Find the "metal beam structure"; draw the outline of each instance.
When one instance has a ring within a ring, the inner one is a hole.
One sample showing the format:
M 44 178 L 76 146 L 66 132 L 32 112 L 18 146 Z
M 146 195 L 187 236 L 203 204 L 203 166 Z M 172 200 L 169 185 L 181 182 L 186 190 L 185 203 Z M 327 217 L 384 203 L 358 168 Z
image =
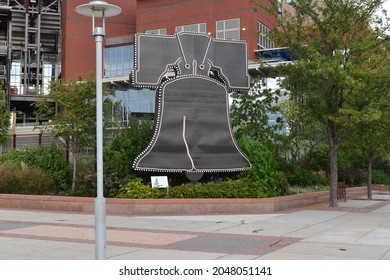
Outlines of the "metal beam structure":
M 46 90 L 50 81 L 56 79 L 60 73 L 61 58 L 60 54 L 61 50 L 61 4 L 62 0 L 0 0 L 0 79 L 4 80 L 5 88 L 8 95 L 8 105 L 12 110 L 19 111 L 18 107 L 28 108 L 27 101 L 23 101 L 17 96 L 33 96 L 34 100 L 38 99 L 40 94 Z M 24 120 L 33 120 L 32 112 L 24 112 L 20 118 Z

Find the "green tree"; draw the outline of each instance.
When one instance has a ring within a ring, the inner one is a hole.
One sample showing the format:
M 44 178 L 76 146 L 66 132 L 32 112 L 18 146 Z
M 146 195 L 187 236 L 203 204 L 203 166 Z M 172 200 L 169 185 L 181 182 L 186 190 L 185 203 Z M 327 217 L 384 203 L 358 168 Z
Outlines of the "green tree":
M 104 172 L 106 176 L 115 173 L 120 178 L 125 178 L 133 174 L 132 171 L 132 165 L 134 160 L 146 147 L 152 136 L 153 121 L 150 118 L 146 117 L 139 119 L 131 117 L 127 127 L 119 128 L 116 131 L 112 143 L 109 147 L 105 147 L 104 152 L 105 167 Z
M 325 139 L 324 131 L 321 123 L 313 121 L 307 110 L 304 110 L 302 105 L 304 99 L 300 98 L 290 98 L 281 102 L 280 107 L 280 111 L 283 117 L 282 118 L 283 123 L 288 127 L 289 131 L 284 135 L 280 135 L 279 139 L 281 142 L 280 148 L 287 159 L 294 164 L 300 164 L 304 166 L 308 166 L 312 159 L 314 149 L 321 143 L 323 143 Z
M 10 122 L 11 113 L 6 104 L 6 102 L 7 102 L 5 93 L 3 89 L 3 85 L 4 84 L 0 83 L 0 145 L 5 141 L 7 140 L 9 136 Z
M 260 78 L 251 78 L 251 87 L 249 91 L 237 93 L 235 92 L 231 94 L 232 102 L 230 109 L 230 117 L 232 126 L 235 131 L 235 135 L 236 139 L 246 136 L 268 144 L 273 143 L 275 139 L 279 125 L 270 126 L 268 122 L 269 120 L 268 114 L 277 112 L 279 108 L 278 104 L 281 92 L 266 86 L 266 79 Z
M 269 196 L 286 195 L 288 186 L 285 181 L 283 181 L 280 173 L 276 171 L 276 161 L 274 155 L 265 145 L 258 141 L 250 138 L 246 136 L 242 136 L 238 141 L 239 146 L 248 157 L 252 165 L 251 169 L 241 172 L 238 175 L 239 178 L 245 178 L 250 180 L 253 182 L 257 182 L 261 185 L 265 187 L 264 191 L 268 194 L 266 195 Z
M 389 50 L 385 48 L 377 50 L 376 55 L 371 56 L 371 58 L 367 63 L 367 68 L 373 69 L 361 76 L 360 87 L 362 91 L 359 99 L 353 100 L 354 102 L 350 104 L 348 109 L 343 109 L 343 114 L 348 117 L 343 120 L 349 120 L 343 123 L 344 126 L 350 126 L 351 133 L 346 145 L 351 150 L 353 154 L 362 154 L 367 161 L 367 175 L 368 191 L 367 195 L 368 199 L 372 199 L 372 180 L 373 160 L 376 155 L 383 158 L 390 154 L 390 95 L 389 84 L 390 60 L 385 58 L 390 56 Z
M 380 8 L 383 1 L 379 0 L 325 0 L 321 1 L 311 0 L 297 0 L 290 3 L 293 13 L 283 9 L 281 15 L 278 19 L 278 28 L 274 30 L 272 35 L 279 45 L 287 47 L 294 58 L 294 63 L 278 69 L 285 78 L 281 86 L 287 90 L 293 95 L 301 95 L 305 97 L 304 109 L 307 110 L 313 121 L 317 121 L 322 124 L 325 129 L 329 148 L 330 190 L 330 207 L 338 206 L 337 197 L 338 167 L 338 150 L 350 135 L 351 111 L 364 109 L 352 106 L 356 101 L 361 99 L 365 92 L 362 77 L 372 77 L 371 73 L 378 69 L 367 67 L 367 64 L 377 51 L 383 48 L 383 36 L 390 27 L 377 19 L 376 13 Z M 274 14 L 281 12 L 278 1 L 269 0 L 267 6 L 256 3 Z M 389 78 L 384 82 L 388 84 Z M 390 72 L 386 71 L 387 77 Z
M 36 113 L 40 119 L 49 119 L 51 123 L 53 137 L 61 138 L 69 146 L 72 153 L 73 164 L 72 191 L 75 187 L 77 170 L 77 159 L 80 148 L 86 146 L 93 147 L 95 142 L 90 139 L 95 139 L 96 131 L 96 104 L 95 100 L 96 84 L 94 77 L 90 76 L 89 78 L 84 80 L 80 78 L 70 81 L 64 81 L 60 80 L 52 82 L 50 86 L 50 92 L 35 104 L 36 109 Z M 110 92 L 108 88 L 104 88 L 103 93 L 106 97 Z

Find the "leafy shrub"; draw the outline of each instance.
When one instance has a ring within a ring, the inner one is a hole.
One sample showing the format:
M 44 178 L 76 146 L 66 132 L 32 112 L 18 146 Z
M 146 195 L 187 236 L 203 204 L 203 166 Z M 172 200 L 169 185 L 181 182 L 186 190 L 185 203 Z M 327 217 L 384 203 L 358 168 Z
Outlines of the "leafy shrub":
M 218 183 L 213 182 L 190 184 L 190 183 L 164 189 L 151 188 L 151 186 L 142 183 L 141 179 L 137 178 L 124 185 L 121 186 L 116 197 L 121 198 L 257 198 L 273 196 L 273 193 L 269 193 L 269 191 L 263 184 L 247 179 L 233 180 L 229 180 Z
M 46 194 L 53 194 L 55 191 L 55 186 L 54 182 L 41 168 L 33 166 L 29 166 L 22 162 L 17 166 L 14 164 L 0 164 L 0 193 L 27 194 L 37 194 L 41 195 Z
M 162 189 L 153 188 L 149 185 L 146 185 L 142 183 L 142 179 L 138 178 L 137 178 L 133 180 L 132 180 L 126 184 L 120 187 L 120 188 L 116 197 L 121 198 L 135 198 L 139 199 L 154 198 L 159 198 L 164 197 L 164 195 L 162 191 Z
M 288 189 L 288 185 L 284 185 L 286 182 L 283 177 L 283 175 L 278 172 L 277 173 L 275 157 L 267 147 L 260 142 L 247 137 L 243 137 L 238 140 L 239 146 L 248 157 L 252 165 L 251 169 L 240 173 L 238 177 L 241 178 L 246 178 L 267 187 L 267 193 L 273 196 L 286 194 Z
M 169 191 L 169 197 L 176 198 L 257 198 L 273 196 L 273 193 L 270 193 L 268 189 L 262 182 L 258 182 L 245 178 L 244 179 L 234 180 L 228 180 L 218 183 L 213 182 L 190 184 L 185 184 L 171 188 Z
M 128 127 L 121 129 L 117 131 L 111 145 L 104 150 L 104 158 L 105 162 L 104 171 L 108 178 L 112 174 L 119 178 L 124 178 L 133 175 L 132 170 L 132 165 L 134 160 L 144 149 L 147 145 L 152 135 L 152 125 L 153 123 L 149 117 L 139 120 L 133 117 L 130 118 Z
M 383 170 L 379 170 L 377 169 L 372 171 L 372 183 L 377 184 L 381 184 L 390 185 L 390 174 Z
M 329 146 L 326 144 L 321 144 L 315 146 L 312 152 L 307 154 L 305 157 L 305 160 L 307 169 L 312 170 L 318 171 L 321 170 L 325 170 L 327 174 L 328 172 L 329 174 Z
M 329 184 L 329 179 L 325 171 L 321 170 L 320 171 L 314 172 L 315 180 L 316 180 L 316 184 L 323 186 L 328 186 Z
M 297 186 L 312 186 L 317 184 L 317 180 L 315 175 L 313 171 L 309 170 L 307 170 L 303 168 L 297 164 L 290 163 L 285 165 L 285 173 L 287 177 L 287 179 L 290 185 Z
M 32 166 L 38 167 L 44 171 L 54 182 L 58 190 L 66 190 L 69 186 L 69 177 L 70 171 L 69 166 L 66 162 L 64 154 L 58 149 L 53 146 L 42 146 L 35 148 L 31 148 L 27 147 L 23 150 L 7 150 L 4 154 L 0 156 L 0 163 L 8 162 L 9 163 L 14 162 L 17 166 L 23 162 L 29 166 L 34 167 Z
M 71 195 L 82 196 L 96 196 L 97 192 L 97 176 L 95 168 L 91 168 L 85 172 L 83 178 L 78 183 L 76 188 Z M 116 172 L 108 174 L 106 173 L 103 174 L 103 184 L 104 188 L 103 189 L 105 197 L 115 197 L 117 194 L 121 185 L 127 184 L 130 180 L 129 177 L 119 178 Z

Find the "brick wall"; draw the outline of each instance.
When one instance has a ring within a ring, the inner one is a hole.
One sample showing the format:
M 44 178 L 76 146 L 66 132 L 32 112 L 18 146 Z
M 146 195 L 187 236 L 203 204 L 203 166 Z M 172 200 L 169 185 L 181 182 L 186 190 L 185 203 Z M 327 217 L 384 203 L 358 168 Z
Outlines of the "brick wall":
M 96 54 L 95 49 L 95 41 L 92 35 L 92 19 L 88 17 L 79 15 L 75 12 L 75 8 L 79 5 L 89 1 L 71 0 L 62 1 L 62 21 L 63 25 L 62 32 L 62 78 L 65 80 L 74 79 L 81 75 L 85 77 L 89 74 L 95 73 L 95 59 Z M 122 11 L 120 15 L 106 19 L 106 36 L 117 36 L 134 34 L 136 29 L 135 24 L 136 4 L 137 0 L 110 0 L 109 3 L 117 5 L 121 7 Z

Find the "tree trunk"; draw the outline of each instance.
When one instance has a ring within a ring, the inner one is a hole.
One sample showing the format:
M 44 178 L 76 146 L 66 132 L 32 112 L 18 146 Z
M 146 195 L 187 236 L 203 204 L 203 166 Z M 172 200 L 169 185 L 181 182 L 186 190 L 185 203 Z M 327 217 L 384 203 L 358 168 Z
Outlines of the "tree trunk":
M 373 154 L 372 150 L 369 150 L 368 155 L 368 170 L 367 168 L 368 174 L 368 179 L 367 194 L 367 198 L 370 200 L 372 200 L 373 196 L 372 198 L 372 164 Z
M 76 190 L 75 189 L 76 184 L 77 170 L 77 154 L 78 156 L 77 149 L 77 138 L 74 138 L 73 143 L 73 167 L 72 184 L 72 191 Z
M 330 151 L 330 158 L 329 162 L 330 172 L 330 201 L 329 206 L 332 207 L 338 207 L 337 192 L 339 191 L 337 190 L 338 184 L 338 174 L 337 153 L 337 148 L 333 145 L 329 145 Z
M 330 199 L 329 206 L 333 208 L 338 206 L 337 194 L 338 190 L 337 191 L 338 183 L 338 164 L 337 160 L 338 156 L 338 146 L 336 138 L 335 124 L 333 122 L 329 122 L 328 125 L 328 133 L 329 155 L 329 159 L 330 181 Z

